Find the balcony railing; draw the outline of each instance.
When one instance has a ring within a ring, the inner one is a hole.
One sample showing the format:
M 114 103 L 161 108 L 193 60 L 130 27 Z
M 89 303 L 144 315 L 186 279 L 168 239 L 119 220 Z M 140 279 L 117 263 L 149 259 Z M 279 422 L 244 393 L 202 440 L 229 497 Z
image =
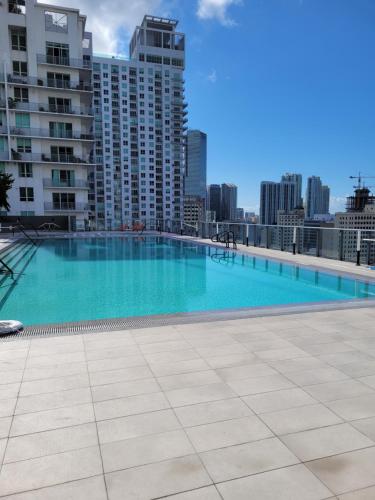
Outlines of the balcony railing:
M 10 134 L 14 136 L 37 137 L 47 138 L 54 139 L 73 139 L 80 140 L 93 141 L 94 139 L 93 134 L 64 130 L 55 130 L 36 128 L 26 128 L 10 126 Z
M 306 226 L 290 226 L 229 223 L 222 222 L 214 223 L 199 222 L 198 227 L 199 235 L 203 238 L 209 238 L 223 231 L 233 231 L 238 242 L 242 242 L 246 245 L 296 253 L 345 261 L 354 262 L 371 263 L 375 263 L 375 242 L 372 246 L 365 240 L 375 238 L 375 230 L 314 227 Z
M 46 188 L 75 188 L 88 189 L 89 187 L 88 181 L 77 179 L 66 181 L 51 179 L 45 179 L 47 178 L 43 179 L 43 186 Z
M 90 158 L 86 156 L 82 157 L 78 157 L 74 155 L 62 154 L 37 153 L 21 152 L 16 151 L 12 149 L 11 154 L 11 161 L 31 162 L 42 163 L 52 163 L 75 164 L 93 164 Z M 8 159 L 8 153 L 6 153 L 6 158 L 3 159 Z
M 41 77 L 26 76 L 14 75 L 9 74 L 7 78 L 8 83 L 22 85 L 28 85 L 44 87 L 49 88 L 57 88 L 67 90 L 72 90 L 90 92 L 92 91 L 92 86 L 90 82 L 84 81 L 77 81 L 58 79 L 53 79 Z
M 61 66 L 65 66 L 74 68 L 85 69 L 91 69 L 92 65 L 91 61 L 83 59 L 78 59 L 69 57 L 57 56 L 48 55 L 42 54 L 37 54 L 37 63 L 42 64 L 48 64 Z
M 8 101 L 8 108 L 11 110 L 33 111 L 40 112 L 51 113 L 75 115 L 82 115 L 93 116 L 93 110 L 89 107 L 79 106 L 59 105 L 55 105 L 47 103 L 23 102 L 16 101 L 11 98 Z M 0 108 L 6 108 L 6 101 L 0 99 Z
M 44 209 L 47 211 L 62 211 L 67 212 L 65 211 L 74 212 L 81 212 L 86 211 L 89 209 L 89 205 L 85 203 L 75 202 L 68 202 L 64 203 L 64 202 L 57 203 L 53 202 L 45 202 L 44 205 Z

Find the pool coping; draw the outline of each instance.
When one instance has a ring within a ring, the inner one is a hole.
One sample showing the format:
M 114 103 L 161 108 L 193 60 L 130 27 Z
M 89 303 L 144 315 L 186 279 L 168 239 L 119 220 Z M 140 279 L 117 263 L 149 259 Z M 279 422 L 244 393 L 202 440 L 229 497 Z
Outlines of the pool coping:
M 113 332 L 129 329 L 136 329 L 199 323 L 265 317 L 351 309 L 374 307 L 375 298 L 365 298 L 361 299 L 348 299 L 332 301 L 304 302 L 292 304 L 285 304 L 268 306 L 246 307 L 165 314 L 136 316 L 67 322 L 40 324 L 28 326 L 20 333 L 0 337 L 0 342 L 10 340 L 34 337 L 55 336 L 73 334 Z M 274 261 L 278 263 L 287 263 L 291 265 L 336 276 L 345 277 L 366 283 L 375 284 L 375 279 L 369 278 L 345 271 L 336 271 L 317 266 L 298 263 L 286 258 L 282 259 L 254 254 L 250 251 L 228 249 L 217 243 L 200 241 L 193 237 L 185 237 L 167 233 L 147 232 L 143 236 L 158 236 L 181 241 L 189 241 L 195 244 L 231 252 L 236 255 Z M 98 236 L 88 233 L 86 237 L 107 237 L 107 235 Z M 127 236 L 141 236 L 133 234 L 127 234 Z M 120 233 L 112 236 L 125 235 Z M 64 239 L 70 237 L 61 235 Z M 53 235 L 50 239 L 56 239 Z M 39 239 L 49 239 L 45 237 Z

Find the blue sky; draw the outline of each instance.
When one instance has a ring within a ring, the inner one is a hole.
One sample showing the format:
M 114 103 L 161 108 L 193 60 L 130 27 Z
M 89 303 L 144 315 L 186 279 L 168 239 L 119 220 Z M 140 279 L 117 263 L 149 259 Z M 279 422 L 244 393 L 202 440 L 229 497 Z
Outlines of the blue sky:
M 208 179 L 210 183 L 233 182 L 239 186 L 239 206 L 257 210 L 259 202 L 259 185 L 261 180 L 278 180 L 284 171 L 302 172 L 305 182 L 308 175 L 319 175 L 331 188 L 333 211 L 342 207 L 345 196 L 351 192 L 353 183 L 348 177 L 360 171 L 375 176 L 375 0 L 113 0 L 66 0 L 58 0 L 62 5 L 71 2 L 90 17 L 88 28 L 98 32 L 96 50 L 124 51 L 134 25 L 140 22 L 144 12 L 159 15 L 169 15 L 180 20 L 179 28 L 187 34 L 186 98 L 189 104 L 189 127 L 203 129 L 208 135 Z

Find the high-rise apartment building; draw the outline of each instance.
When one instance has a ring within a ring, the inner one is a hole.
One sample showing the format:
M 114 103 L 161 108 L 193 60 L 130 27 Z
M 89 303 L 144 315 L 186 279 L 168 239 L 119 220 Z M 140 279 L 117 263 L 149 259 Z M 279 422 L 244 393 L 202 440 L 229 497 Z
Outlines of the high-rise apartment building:
M 373 239 L 375 235 L 375 196 L 371 195 L 369 189 L 365 187 L 358 187 L 353 196 L 347 198 L 347 212 L 339 212 L 335 214 L 335 228 L 350 229 L 353 231 L 342 231 L 342 250 L 346 260 L 350 259 L 354 261 L 356 259 L 357 243 L 357 230 L 361 230 L 362 238 Z M 375 245 L 371 243 L 366 244 L 364 241 L 361 246 L 363 261 L 367 262 L 369 259 L 371 263 L 375 263 Z
M 71 229 L 84 229 L 89 220 L 87 172 L 94 160 L 92 154 L 93 143 L 92 126 L 93 122 L 91 73 L 92 63 L 91 33 L 85 33 L 86 17 L 80 14 L 79 10 L 38 3 L 34 0 L 6 0 L 0 3 L 0 169 L 12 174 L 15 180 L 9 194 L 10 216 L 32 216 L 53 218 L 62 216 Z
M 306 202 L 306 218 L 312 220 L 316 214 L 325 214 L 329 213 L 329 200 L 330 192 L 329 187 L 322 184 L 321 178 L 316 176 L 312 176 L 307 179 Z
M 186 138 L 186 157 L 185 180 L 185 195 L 190 196 L 197 196 L 206 201 L 207 153 L 207 135 L 199 130 L 188 130 Z
M 200 220 L 205 220 L 205 216 L 207 192 L 206 184 L 207 168 L 207 138 L 206 134 L 198 130 L 188 130 L 186 138 L 185 161 L 184 206 L 184 221 L 188 224 L 195 224 Z
M 207 206 L 208 210 L 215 213 L 215 217 L 216 221 L 222 221 L 221 214 L 221 186 L 217 184 L 210 184 L 207 188 Z
M 269 181 L 262 181 L 260 188 L 260 224 L 268 225 L 272 225 L 277 224 L 277 213 L 279 209 L 280 205 L 280 183 Z
M 130 44 L 130 60 L 94 56 L 93 72 L 95 123 L 95 146 L 96 168 L 91 173 L 90 207 L 93 214 L 93 223 L 96 228 L 117 229 L 138 221 L 148 221 L 151 228 L 157 226 L 158 222 L 181 221 L 183 216 L 184 136 L 187 110 L 184 98 L 185 35 L 176 31 L 177 21 L 150 16 L 145 16 L 141 25 L 136 28 Z
M 303 207 L 302 190 L 302 175 L 294 173 L 285 173 L 281 179 L 281 191 L 285 190 L 281 194 L 280 201 L 285 205 L 279 209 L 286 210 L 291 210 Z M 283 190 L 283 185 L 286 187 Z
M 223 183 L 221 186 L 221 216 L 222 220 L 229 221 L 236 221 L 237 197 L 237 186 L 233 184 L 227 183 Z

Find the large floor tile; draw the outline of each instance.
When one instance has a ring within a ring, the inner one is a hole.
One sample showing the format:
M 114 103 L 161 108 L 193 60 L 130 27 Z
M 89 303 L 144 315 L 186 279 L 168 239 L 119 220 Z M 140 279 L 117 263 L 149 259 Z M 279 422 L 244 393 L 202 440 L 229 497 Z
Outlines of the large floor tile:
M 375 446 L 375 442 L 368 438 L 348 424 L 340 424 L 338 425 L 330 426 L 312 430 L 291 434 L 281 437 L 282 440 L 291 451 L 302 461 L 308 461 L 316 459 L 372 446 Z
M 23 461 L 3 465 L 0 475 L 0 495 L 8 495 L 14 493 L 30 490 L 81 479 L 92 476 L 101 474 L 102 470 L 99 448 L 99 446 L 92 447 Z
M 36 395 L 44 393 L 49 393 L 80 388 L 89 387 L 89 379 L 87 373 L 80 373 L 64 377 L 43 379 L 42 380 L 26 381 L 22 382 L 19 395 L 20 397 Z
M 90 381 L 92 386 L 112 384 L 115 383 L 131 381 L 139 380 L 153 377 L 153 374 L 148 366 L 144 365 L 140 365 L 142 366 L 137 366 L 118 369 L 102 371 L 94 372 L 90 373 Z
M 159 392 L 157 393 L 145 394 L 94 403 L 95 413 L 97 421 L 108 419 L 112 419 L 125 416 L 150 412 L 169 408 L 170 404 L 163 393 Z
M 234 480 L 223 483 L 219 483 L 217 487 L 224 500 L 248 500 L 252 499 L 257 500 L 293 500 L 323 500 L 331 497 L 330 491 L 303 465 L 295 465 L 295 466 L 279 469 Z
M 185 433 L 182 429 L 163 433 L 150 435 L 102 444 L 101 449 L 102 454 L 104 471 L 107 472 L 130 468 L 156 462 L 167 460 L 192 454 L 194 450 Z
M 65 407 L 86 403 L 90 403 L 92 400 L 90 387 L 73 389 L 29 396 L 19 397 L 17 403 L 15 411 L 16 415 L 33 412 Z
M 90 373 L 102 371 L 119 369 L 128 368 L 145 365 L 145 360 L 141 354 L 135 354 L 130 356 L 111 358 L 99 359 L 95 360 L 91 360 L 87 362 L 87 366 Z
M 237 419 L 227 420 L 189 428 L 186 429 L 186 432 L 197 452 L 201 452 L 233 445 L 264 439 L 273 436 L 272 432 L 265 426 L 263 422 L 255 416 L 250 416 Z
M 68 377 L 72 375 L 85 374 L 87 373 L 87 366 L 86 362 L 69 363 L 52 366 L 44 367 L 26 368 L 23 377 L 23 381 L 31 381 L 45 379 L 50 379 L 62 377 Z
M 153 353 L 148 354 L 144 354 L 144 357 L 147 362 L 153 365 L 167 365 L 165 364 L 175 365 L 176 369 L 178 369 L 178 362 L 187 361 L 195 359 L 200 359 L 200 357 L 196 350 L 192 349 L 184 349 L 186 350 L 169 351 Z M 171 373 L 162 373 L 162 375 L 173 374 Z
M 95 423 L 89 423 L 76 426 L 36 433 L 15 437 L 9 439 L 4 459 L 4 463 L 14 462 L 34 458 L 40 457 L 97 445 L 98 443 L 97 432 Z
M 85 404 L 75 406 L 37 412 L 20 415 L 16 415 L 13 419 L 12 426 L 10 432 L 10 436 L 15 436 L 45 431 L 49 430 L 92 422 L 94 421 L 94 412 L 92 404 Z
M 220 421 L 248 416 L 254 413 L 242 402 L 240 398 L 232 398 L 223 400 L 216 401 L 175 408 L 175 413 L 183 426 L 188 427 Z
M 211 384 L 217 384 L 223 382 L 220 378 L 215 372 L 214 370 L 208 370 L 204 371 L 193 372 L 178 374 L 162 377 L 158 377 L 157 381 L 160 385 L 163 391 L 170 391 L 176 389 L 181 389 L 190 387 L 201 386 Z
M 348 398 L 357 396 L 361 396 L 365 394 L 371 394 L 375 395 L 374 391 L 369 387 L 355 380 L 343 380 L 341 381 L 337 381 L 320 384 L 316 384 L 311 386 L 305 386 L 304 389 L 306 391 L 317 400 L 324 402 Z
M 294 388 L 290 389 L 287 389 L 246 396 L 242 398 L 248 406 L 257 414 L 282 410 L 290 408 L 312 404 L 316 404 L 316 400 L 314 399 L 302 389 L 298 388 Z
M 124 417 L 108 420 L 101 421 L 97 423 L 98 429 L 99 439 L 101 443 L 105 443 L 109 442 L 138 437 L 151 434 L 161 433 L 181 428 L 181 425 L 172 410 L 161 410 Z
M 264 440 L 205 452 L 201 454 L 202 461 L 215 483 L 237 478 L 299 463 L 298 459 L 278 438 L 270 438 Z
M 249 395 L 274 391 L 291 388 L 295 387 L 295 384 L 282 375 L 278 374 L 268 376 L 248 378 L 239 380 L 233 380 L 226 383 L 234 390 L 237 395 L 241 396 L 245 396 Z
M 93 401 L 96 402 L 132 396 L 136 395 L 152 393 L 160 391 L 160 387 L 154 378 L 147 378 L 133 381 L 121 382 L 110 384 L 95 386 L 92 387 L 92 393 Z
M 212 484 L 211 480 L 200 461 L 198 457 L 194 455 L 176 459 L 107 474 L 106 478 L 109 500 L 147 500 L 190 490 Z
M 337 424 L 342 422 L 342 420 L 332 412 L 321 404 L 312 405 L 262 414 L 263 421 L 278 435 L 287 434 L 320 427 Z
M 224 383 L 220 383 L 218 384 L 213 384 L 189 388 L 172 390 L 165 393 L 170 403 L 174 407 L 188 405 L 234 397 L 235 393 Z
M 296 371 L 288 372 L 284 375 L 296 384 L 300 386 L 304 386 L 316 384 L 320 384 L 328 382 L 335 382 L 333 381 L 348 379 L 348 375 L 337 369 L 332 367 L 325 368 L 318 368 L 310 370 Z
M 256 363 L 218 369 L 217 372 L 223 380 L 227 382 L 255 377 L 258 377 L 271 375 L 275 375 L 278 373 L 267 364 L 258 362 Z
M 343 493 L 375 485 L 374 465 L 375 461 L 375 447 L 365 449 L 321 459 L 306 463 L 309 469 L 332 491 L 337 495 Z
M 160 377 L 169 376 L 191 372 L 196 372 L 200 371 L 209 370 L 209 365 L 202 359 L 197 359 L 177 360 L 168 362 L 156 363 L 151 362 L 150 366 L 155 376 Z M 178 353 L 187 351 L 177 351 Z
M 107 494 L 103 476 L 96 476 L 85 479 L 78 480 L 67 483 L 54 486 L 46 487 L 36 490 L 4 497 L 2 497 L 2 500 L 87 500 L 107 500 Z
M 366 395 L 359 397 L 355 397 L 328 402 L 325 404 L 341 417 L 347 420 L 352 420 L 371 417 L 375 415 L 375 395 Z

